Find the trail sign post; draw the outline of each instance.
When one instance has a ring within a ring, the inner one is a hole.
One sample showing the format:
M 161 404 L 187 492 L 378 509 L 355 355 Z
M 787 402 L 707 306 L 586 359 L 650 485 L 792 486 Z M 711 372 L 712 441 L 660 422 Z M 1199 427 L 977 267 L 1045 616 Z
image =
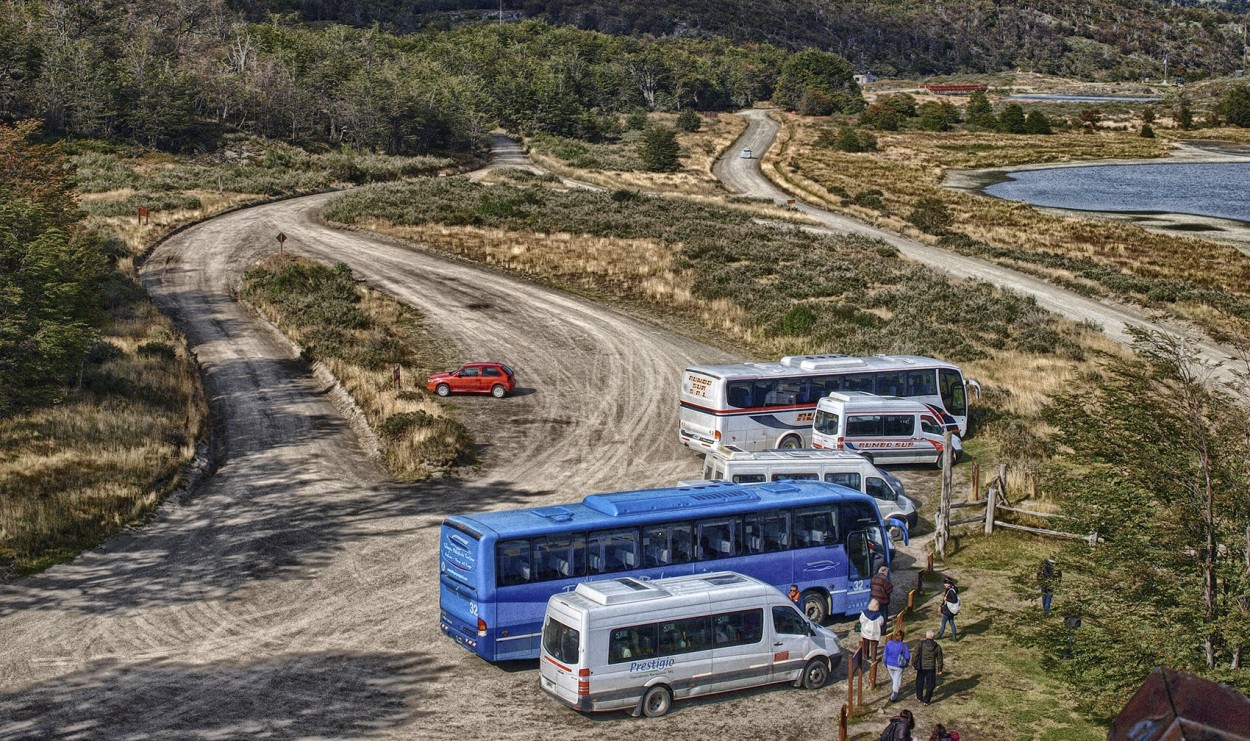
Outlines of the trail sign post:
M 280 254 L 283 254 L 283 246 L 287 238 L 283 232 L 279 232 L 276 236 L 276 240 L 278 241 Z

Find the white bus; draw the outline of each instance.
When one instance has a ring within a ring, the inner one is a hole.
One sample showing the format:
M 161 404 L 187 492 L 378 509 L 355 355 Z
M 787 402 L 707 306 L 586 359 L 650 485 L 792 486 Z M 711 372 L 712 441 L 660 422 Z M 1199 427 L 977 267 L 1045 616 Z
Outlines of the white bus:
M 965 379 L 959 366 L 933 358 L 909 355 L 880 355 L 864 357 L 837 355 L 784 356 L 779 362 L 691 366 L 683 372 L 680 394 L 680 441 L 695 451 L 704 453 L 715 445 L 732 445 L 745 450 L 809 447 L 816 406 L 820 398 L 837 391 L 856 391 L 911 398 L 939 407 L 956 420 L 961 436 L 967 433 L 969 386 L 979 393 L 977 382 Z
M 786 681 L 812 690 L 823 687 L 842 658 L 836 634 L 810 621 L 785 595 L 766 583 L 729 571 L 644 581 L 629 577 L 578 584 L 575 591 L 555 594 L 549 599 L 543 624 L 539 686 L 559 702 L 580 711 L 632 710 L 633 716 L 659 717 L 669 710 L 674 700 Z

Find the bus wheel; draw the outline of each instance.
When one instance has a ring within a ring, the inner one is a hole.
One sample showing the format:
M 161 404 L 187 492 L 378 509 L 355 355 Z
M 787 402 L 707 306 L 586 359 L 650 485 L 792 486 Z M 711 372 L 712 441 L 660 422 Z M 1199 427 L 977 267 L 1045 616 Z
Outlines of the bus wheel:
M 817 591 L 809 591 L 803 595 L 802 600 L 803 611 L 812 622 L 819 624 L 823 624 L 828 616 L 828 611 L 827 602 L 823 594 Z
M 781 449 L 798 449 L 802 447 L 802 442 L 801 438 L 795 435 L 788 435 L 781 440 L 778 446 Z
M 826 683 L 830 672 L 824 660 L 816 658 L 809 661 L 805 667 L 803 673 L 803 686 L 809 690 L 820 690 Z
M 646 717 L 652 718 L 664 716 L 672 706 L 672 693 L 665 685 L 655 685 L 648 689 L 644 695 L 642 700 L 643 712 Z

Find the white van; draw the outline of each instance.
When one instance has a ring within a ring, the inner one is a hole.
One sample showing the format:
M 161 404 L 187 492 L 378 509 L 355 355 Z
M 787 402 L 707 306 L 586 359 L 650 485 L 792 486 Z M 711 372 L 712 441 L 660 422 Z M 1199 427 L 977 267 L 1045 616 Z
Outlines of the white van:
M 934 463 L 940 466 L 944 445 L 944 433 L 949 429 L 956 433 L 952 438 L 953 456 L 957 459 L 962 450 L 956 421 L 938 407 L 912 399 L 876 395 L 864 392 L 844 391 L 831 393 L 819 400 L 813 424 L 813 447 L 834 450 L 848 450 L 859 454 L 875 464 Z
M 909 530 L 916 526 L 918 518 L 915 503 L 906 496 L 903 482 L 896 477 L 877 468 L 864 457 L 851 451 L 812 449 L 779 449 L 751 452 L 732 446 L 715 446 L 705 455 L 703 480 L 721 480 L 739 484 L 771 482 L 786 480 L 815 480 L 838 484 L 860 491 L 874 498 L 883 519 L 887 520 L 892 516 L 903 520 Z
M 836 634 L 808 620 L 786 596 L 766 583 L 729 571 L 645 581 L 627 577 L 579 584 L 574 592 L 557 594 L 549 599 L 543 625 L 540 667 L 540 688 L 559 701 L 578 711 L 632 710 L 632 715 L 664 716 L 674 700 L 780 682 L 819 690 L 842 659 Z

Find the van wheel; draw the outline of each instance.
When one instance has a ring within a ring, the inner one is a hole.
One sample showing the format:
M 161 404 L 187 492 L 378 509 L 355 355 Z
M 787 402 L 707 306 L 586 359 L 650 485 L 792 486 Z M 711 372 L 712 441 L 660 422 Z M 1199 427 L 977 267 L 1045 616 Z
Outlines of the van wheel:
M 450 395 L 450 389 L 449 385 L 445 384 L 438 384 L 436 387 L 435 392 L 438 396 L 442 397 L 446 397 Z
M 809 591 L 803 595 L 802 600 L 803 611 L 812 622 L 819 624 L 823 624 L 828 616 L 828 608 L 826 599 L 820 592 L 814 591 Z
M 829 670 L 823 659 L 816 658 L 809 661 L 805 667 L 803 673 L 803 686 L 809 690 L 820 690 L 826 683 L 829 676 Z
M 800 449 L 802 446 L 802 441 L 800 437 L 794 435 L 790 435 L 783 438 L 780 442 L 778 446 L 781 449 Z
M 652 718 L 661 717 L 668 712 L 672 704 L 672 693 L 665 685 L 655 685 L 647 690 L 642 699 L 643 712 L 646 717 Z
M 506 394 L 506 390 L 504 386 L 497 384 L 492 387 L 491 392 L 492 396 L 496 398 L 503 398 Z

